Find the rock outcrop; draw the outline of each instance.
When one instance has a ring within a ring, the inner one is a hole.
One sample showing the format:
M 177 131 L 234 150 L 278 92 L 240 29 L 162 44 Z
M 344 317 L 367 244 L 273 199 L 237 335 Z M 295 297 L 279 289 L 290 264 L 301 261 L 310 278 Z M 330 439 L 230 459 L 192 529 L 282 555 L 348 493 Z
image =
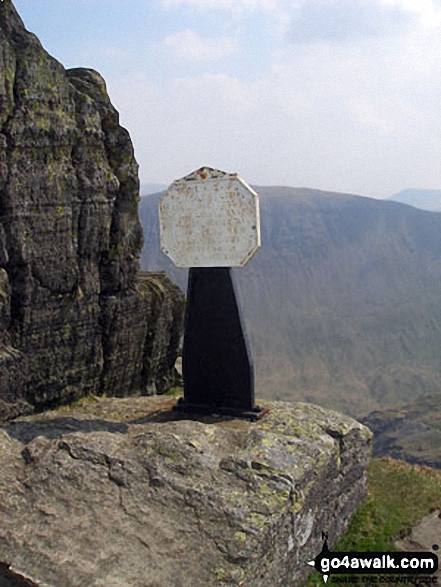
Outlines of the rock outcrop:
M 331 546 L 347 527 L 351 515 L 364 498 L 366 483 L 365 471 L 370 451 L 371 435 L 368 429 L 348 417 L 307 404 L 269 403 L 270 413 L 258 423 L 211 417 L 192 418 L 169 410 L 175 398 L 157 397 L 124 399 L 108 398 L 84 401 L 82 406 L 23 418 L 0 430 L 0 569 L 9 587 L 26 584 L 35 587 L 235 587 L 292 587 L 303 583 L 312 568 L 305 564 L 322 550 L 322 531 L 328 532 Z
M 434 545 L 438 545 L 440 536 L 441 516 L 441 510 L 435 510 L 426 516 L 415 526 L 411 530 L 409 535 L 396 541 L 394 546 L 399 550 L 406 552 L 429 552 L 434 550 Z M 438 584 L 441 580 L 441 569 L 439 569 L 431 576 Z M 437 548 L 435 552 L 439 549 Z
M 138 276 L 138 260 L 143 240 L 138 214 L 139 187 L 138 168 L 128 132 L 120 126 L 118 114 L 110 102 L 104 81 L 96 72 L 84 69 L 67 70 L 43 49 L 37 38 L 26 30 L 10 0 L 0 2 L 0 417 L 6 418 L 34 409 L 71 401 L 88 394 L 122 395 L 163 391 L 172 382 L 182 320 L 183 296 L 164 275 Z
M 361 421 L 374 432 L 373 456 L 378 457 L 390 457 L 413 464 L 426 466 L 441 470 L 441 393 L 424 395 L 416 400 L 398 408 L 373 412 Z

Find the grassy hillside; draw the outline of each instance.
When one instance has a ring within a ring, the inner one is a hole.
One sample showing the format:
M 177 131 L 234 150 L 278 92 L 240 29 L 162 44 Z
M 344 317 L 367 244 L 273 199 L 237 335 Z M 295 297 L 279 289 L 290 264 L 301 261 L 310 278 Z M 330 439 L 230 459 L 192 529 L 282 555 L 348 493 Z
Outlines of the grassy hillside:
M 256 188 L 261 198 L 262 234 L 263 246 L 246 268 L 234 270 L 254 358 L 257 394 L 269 398 L 312 401 L 360 417 L 376 409 L 398 405 L 424 394 L 441 391 L 441 215 L 416 209 L 394 202 L 312 190 L 277 187 Z M 158 195 L 141 198 L 140 213 L 147 239 L 141 261 L 144 269 L 165 269 L 185 288 L 186 271 L 176 269 L 159 250 L 159 229 L 157 223 Z
M 410 533 L 410 528 L 435 509 L 441 509 L 441 472 L 427 467 L 415 466 L 388 458 L 389 459 L 373 459 L 368 470 L 368 499 L 355 515 L 348 530 L 335 549 L 341 551 L 350 551 L 373 552 L 377 551 L 390 552 L 396 550 L 394 542 Z M 324 585 L 320 574 L 315 572 L 308 581 L 309 586 Z

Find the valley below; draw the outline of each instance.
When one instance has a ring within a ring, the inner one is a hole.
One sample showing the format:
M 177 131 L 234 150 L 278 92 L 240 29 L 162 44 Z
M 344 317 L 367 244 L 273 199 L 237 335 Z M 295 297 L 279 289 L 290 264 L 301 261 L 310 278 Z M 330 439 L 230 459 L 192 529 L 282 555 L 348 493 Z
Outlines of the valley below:
M 410 463 L 424 465 L 441 470 L 441 393 L 421 396 L 414 401 L 398 408 L 375 411 L 361 421 L 374 432 L 374 446 L 373 453 L 375 457 L 383 457 L 387 456 Z

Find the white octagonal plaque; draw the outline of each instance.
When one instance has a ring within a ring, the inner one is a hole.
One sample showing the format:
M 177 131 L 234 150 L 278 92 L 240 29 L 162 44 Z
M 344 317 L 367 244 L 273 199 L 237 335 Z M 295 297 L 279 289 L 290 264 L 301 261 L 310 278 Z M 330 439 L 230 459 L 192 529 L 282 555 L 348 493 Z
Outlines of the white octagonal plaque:
M 159 210 L 162 251 L 179 267 L 233 267 L 244 266 L 260 247 L 260 216 L 258 195 L 247 183 L 236 175 L 204 167 L 172 183 L 160 201 Z

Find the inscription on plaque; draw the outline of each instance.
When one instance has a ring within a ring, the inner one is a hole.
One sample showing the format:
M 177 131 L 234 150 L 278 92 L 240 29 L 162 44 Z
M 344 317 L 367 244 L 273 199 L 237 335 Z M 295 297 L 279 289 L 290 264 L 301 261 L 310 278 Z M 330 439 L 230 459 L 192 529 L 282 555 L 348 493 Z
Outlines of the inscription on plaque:
M 261 245 L 259 202 L 256 192 L 243 180 L 235 174 L 231 174 L 208 168 L 202 168 L 193 173 L 172 183 L 160 201 L 159 209 L 162 251 L 179 267 L 233 267 L 244 266 L 256 252 Z

